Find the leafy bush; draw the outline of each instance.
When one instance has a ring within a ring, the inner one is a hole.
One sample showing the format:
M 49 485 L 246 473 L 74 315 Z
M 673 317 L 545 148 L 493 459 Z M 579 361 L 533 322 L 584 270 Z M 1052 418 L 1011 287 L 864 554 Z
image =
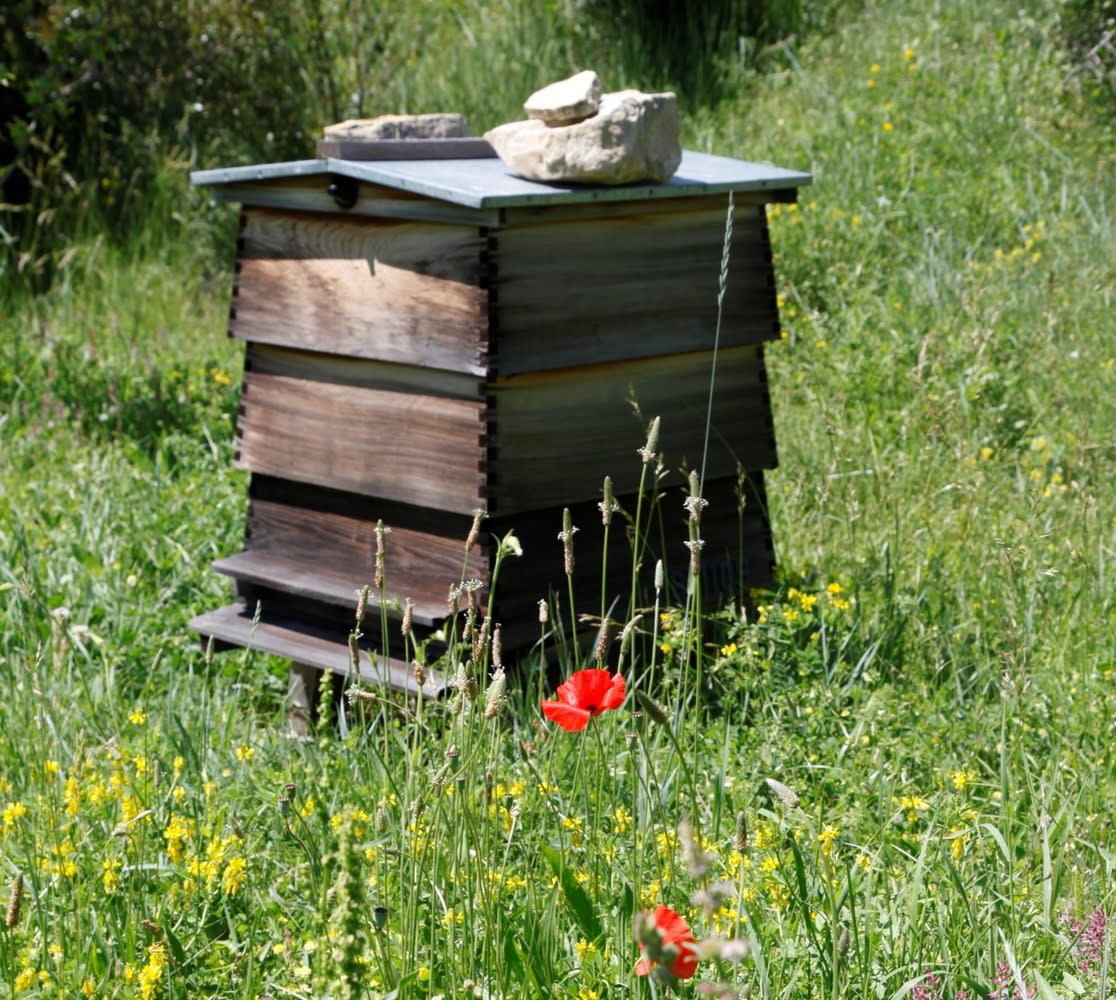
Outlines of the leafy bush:
M 1067 0 L 1061 14 L 1061 33 L 1074 64 L 1068 79 L 1081 81 L 1085 90 L 1095 97 L 1108 113 L 1116 117 L 1116 0 Z

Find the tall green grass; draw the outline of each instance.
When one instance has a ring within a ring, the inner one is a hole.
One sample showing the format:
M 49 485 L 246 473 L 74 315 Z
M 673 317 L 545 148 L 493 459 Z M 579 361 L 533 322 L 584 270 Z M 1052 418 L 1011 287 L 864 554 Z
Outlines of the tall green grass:
M 1110 996 L 1114 687 L 1112 442 L 1112 141 L 1064 81 L 1052 6 L 999 7 L 944 1 L 869 9 L 826 38 L 784 47 L 785 68 L 740 100 L 687 118 L 687 145 L 811 170 L 817 179 L 796 208 L 771 209 L 785 340 L 767 352 L 782 466 L 768 484 L 783 581 L 747 614 L 731 607 L 699 622 L 683 608 L 648 608 L 623 652 L 628 689 L 644 689 L 576 735 L 542 721 L 538 701 L 554 694 L 530 661 L 494 686 L 491 644 L 456 646 L 466 670 L 448 702 L 358 694 L 324 715 L 309 741 L 290 740 L 283 724 L 285 665 L 251 651 L 208 658 L 184 628 L 191 615 L 226 599 L 208 561 L 239 547 L 245 481 L 229 468 L 239 356 L 223 334 L 228 275 L 210 241 L 232 241 L 228 215 L 211 225 L 168 172 L 179 229 L 141 228 L 124 248 L 81 231 L 50 298 L 5 294 L 0 362 L 0 866 L 22 888 L 0 931 L 0 977 L 17 996 L 621 996 L 695 992 L 694 981 L 755 998 Z M 637 913 L 661 902 L 683 914 L 707 949 L 692 983 L 636 979 Z M 569 608 L 550 614 L 548 648 L 556 648 Z M 580 525 L 577 546 L 600 544 L 604 526 Z M 621 653 L 615 635 L 603 660 L 615 670 Z M 555 549 L 506 558 L 561 560 Z M 563 670 L 596 664 L 567 652 Z

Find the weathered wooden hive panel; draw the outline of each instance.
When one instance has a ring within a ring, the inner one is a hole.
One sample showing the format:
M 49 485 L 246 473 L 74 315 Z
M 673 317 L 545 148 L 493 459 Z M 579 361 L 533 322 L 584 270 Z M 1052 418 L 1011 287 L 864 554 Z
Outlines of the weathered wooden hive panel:
M 762 345 L 779 333 L 764 202 L 791 200 L 807 175 L 687 152 L 677 176 L 666 185 L 618 189 L 558 188 L 511 179 L 496 160 L 375 163 L 329 160 L 205 172 L 194 179 L 243 207 L 229 330 L 247 343 L 235 462 L 251 472 L 244 548 L 214 565 L 236 581 L 237 602 L 194 619 L 193 628 L 225 645 L 249 645 L 322 669 L 347 672 L 355 592 L 372 580 L 377 522 L 388 526 L 385 581 L 393 616 L 409 598 L 416 624 L 433 630 L 445 619 L 448 587 L 468 577 L 488 587 L 497 539 L 514 529 L 529 557 L 505 564 L 495 600 L 508 643 L 534 636 L 535 604 L 564 583 L 561 547 L 555 539 L 566 506 L 581 529 L 577 573 L 588 608 L 599 600 L 602 552 L 592 533 L 604 476 L 612 476 L 620 504 L 633 511 L 642 468 L 637 454 L 651 417 L 660 416 L 664 499 L 649 537 L 677 583 L 685 582 L 684 470 L 704 471 L 703 571 L 705 591 L 725 595 L 770 583 L 773 561 L 763 475 L 777 463 Z M 630 584 L 629 541 L 616 530 L 610 534 L 607 588 L 621 594 Z M 737 192 L 713 392 L 710 400 L 728 191 Z M 490 512 L 480 543 L 467 557 L 463 545 L 477 507 Z M 400 687 L 410 684 L 404 665 L 390 661 L 386 676 L 368 661 L 366 671 Z

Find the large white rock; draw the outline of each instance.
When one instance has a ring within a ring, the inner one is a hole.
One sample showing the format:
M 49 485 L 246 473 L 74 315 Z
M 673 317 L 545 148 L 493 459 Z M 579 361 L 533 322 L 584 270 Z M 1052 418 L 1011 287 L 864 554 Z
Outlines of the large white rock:
M 463 138 L 469 136 L 467 123 L 463 115 L 456 113 L 432 113 L 417 115 L 386 115 L 370 119 L 352 119 L 327 126 L 324 130 L 325 138 L 335 140 L 369 141 L 376 140 Z
M 524 104 L 524 109 L 530 119 L 539 119 L 550 125 L 564 125 L 576 123 L 598 113 L 601 97 L 600 81 L 594 71 L 584 71 L 567 79 L 550 84 L 531 95 Z
M 603 95 L 597 114 L 573 125 L 549 127 L 540 119 L 506 123 L 484 134 L 510 172 L 527 179 L 548 182 L 620 184 L 642 181 L 662 182 L 673 176 L 681 160 L 680 127 L 676 96 L 672 93 L 647 94 L 633 89 Z

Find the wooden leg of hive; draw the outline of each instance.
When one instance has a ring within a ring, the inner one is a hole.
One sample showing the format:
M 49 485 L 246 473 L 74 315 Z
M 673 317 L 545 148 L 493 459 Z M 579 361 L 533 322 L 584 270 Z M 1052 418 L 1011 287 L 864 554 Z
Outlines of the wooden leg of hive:
M 289 670 L 286 718 L 290 732 L 297 737 L 305 737 L 310 734 L 321 673 L 317 668 L 301 663 L 292 662 Z

